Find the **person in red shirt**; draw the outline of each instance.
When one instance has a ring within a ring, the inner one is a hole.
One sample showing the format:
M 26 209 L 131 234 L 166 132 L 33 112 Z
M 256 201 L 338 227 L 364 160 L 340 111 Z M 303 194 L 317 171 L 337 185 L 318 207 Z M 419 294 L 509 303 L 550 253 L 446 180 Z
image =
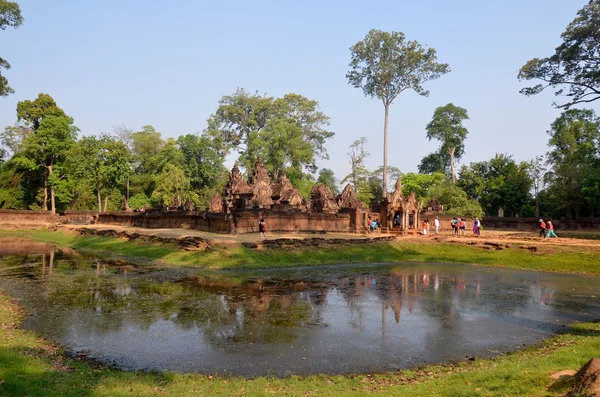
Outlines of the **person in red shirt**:
M 545 238 L 546 236 L 546 223 L 542 220 L 544 219 L 540 219 L 539 222 L 539 226 L 540 230 L 539 237 L 541 237 Z

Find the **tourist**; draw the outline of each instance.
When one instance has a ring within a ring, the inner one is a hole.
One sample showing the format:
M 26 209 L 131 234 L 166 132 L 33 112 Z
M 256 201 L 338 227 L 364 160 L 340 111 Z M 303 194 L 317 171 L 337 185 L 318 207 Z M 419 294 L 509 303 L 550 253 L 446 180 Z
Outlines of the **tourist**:
M 557 238 L 557 236 L 554 231 L 554 227 L 551 221 L 548 221 L 547 226 L 546 224 L 547 230 L 546 238 L 554 237 Z
M 473 231 L 474 235 L 479 236 L 480 234 L 479 228 L 480 224 L 480 222 L 478 218 L 476 217 L 474 221 L 473 227 Z
M 427 235 L 427 228 L 428 228 L 427 224 L 427 220 L 423 220 L 422 224 L 423 234 L 423 235 Z
M 439 233 L 439 229 L 440 223 L 438 217 L 436 217 L 434 221 L 435 233 L 435 235 L 438 235 Z
M 259 231 L 261 239 L 266 239 L 266 225 L 264 221 L 265 220 L 261 218 L 259 224 Z
M 459 226 L 461 234 L 461 235 L 465 235 L 466 229 L 466 223 L 464 219 L 460 218 L 459 221 Z
M 398 214 L 397 213 L 394 219 L 394 228 L 400 229 L 400 215 Z
M 452 222 L 451 220 L 452 234 L 458 234 L 458 221 L 456 217 L 453 217 Z
M 372 221 L 373 223 L 371 216 L 368 217 L 368 223 L 367 221 L 368 227 L 369 234 L 372 230 Z
M 374 233 L 376 231 L 377 227 L 378 224 L 376 220 L 373 220 L 371 224 L 371 232 Z
M 539 226 L 540 230 L 539 237 L 546 238 L 546 223 L 542 220 L 544 219 L 539 219 Z

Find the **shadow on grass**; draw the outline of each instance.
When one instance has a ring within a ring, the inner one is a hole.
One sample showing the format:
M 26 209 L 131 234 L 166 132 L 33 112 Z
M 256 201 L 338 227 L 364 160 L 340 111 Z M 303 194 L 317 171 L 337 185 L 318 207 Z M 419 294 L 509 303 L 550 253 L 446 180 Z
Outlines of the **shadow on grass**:
M 144 395 L 154 394 L 157 388 L 168 386 L 173 380 L 173 374 L 164 374 L 122 371 L 105 367 L 92 361 L 75 362 L 66 358 L 67 366 L 57 368 L 50 363 L 43 350 L 30 348 L 24 351 L 20 349 L 10 348 L 0 348 L 0 396 L 59 397 L 84 397 L 97 395 L 97 389 L 105 385 L 117 388 L 113 391 L 120 396 L 119 390 L 124 394 L 131 394 L 134 388 L 138 389 Z

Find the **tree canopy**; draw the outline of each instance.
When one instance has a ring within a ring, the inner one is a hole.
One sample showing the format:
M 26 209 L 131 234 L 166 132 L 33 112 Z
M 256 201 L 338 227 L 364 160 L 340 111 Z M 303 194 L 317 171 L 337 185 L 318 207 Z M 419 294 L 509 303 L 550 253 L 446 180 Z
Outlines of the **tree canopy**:
M 566 97 L 566 102 L 554 105 L 560 108 L 567 108 L 576 104 L 593 102 L 600 98 L 600 0 L 592 0 L 584 6 L 562 34 L 563 43 L 556 48 L 554 54 L 545 58 L 535 58 L 527 62 L 521 69 L 518 76 L 520 80 L 540 80 L 540 83 L 530 87 L 523 88 L 520 92 L 528 96 L 535 95 L 550 87 L 556 89 L 554 95 Z
M 207 133 L 215 140 L 215 149 L 224 155 L 233 149 L 239 152 L 238 162 L 247 169 L 252 169 L 257 157 L 261 156 L 276 179 L 283 168 L 295 168 L 302 172 L 305 169 L 312 173 L 317 170 L 316 159 L 328 159 L 325 142 L 334 136 L 333 132 L 326 130 L 330 120 L 320 109 L 317 101 L 311 100 L 297 94 L 287 94 L 279 99 L 256 93 L 251 94 L 240 88 L 234 94 L 222 97 L 217 110 L 208 121 Z
M 419 95 L 428 96 L 429 92 L 422 87 L 425 82 L 436 79 L 450 71 L 448 64 L 437 63 L 437 54 L 434 48 L 426 49 L 416 41 L 407 41 L 403 32 L 387 32 L 371 29 L 363 39 L 350 48 L 351 54 L 350 71 L 345 75 L 352 86 L 362 89 L 365 96 L 381 99 L 385 109 L 384 128 L 383 173 L 382 186 L 385 195 L 387 191 L 388 179 L 387 175 L 388 169 L 387 148 L 389 108 L 397 96 L 404 91 L 413 90 Z
M 439 153 L 447 155 L 450 168 L 450 175 L 453 182 L 456 182 L 455 165 L 455 160 L 459 160 L 464 155 L 464 142 L 469 131 L 462 125 L 463 121 L 469 119 L 466 109 L 454 105 L 450 103 L 444 106 L 436 108 L 431 121 L 426 127 L 427 133 L 427 138 L 430 140 L 435 139 L 440 141 Z

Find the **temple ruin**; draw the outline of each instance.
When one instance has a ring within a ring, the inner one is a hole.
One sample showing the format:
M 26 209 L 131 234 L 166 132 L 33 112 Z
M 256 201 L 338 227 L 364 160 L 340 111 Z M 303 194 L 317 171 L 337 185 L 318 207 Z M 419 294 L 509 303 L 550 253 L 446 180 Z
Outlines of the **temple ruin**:
M 253 169 L 246 180 L 236 163 L 232 169 L 222 194 L 216 194 L 211 198 L 205 211 L 196 211 L 189 198 L 183 207 L 178 196 L 172 200 L 178 205 L 168 209 L 162 208 L 139 213 L 101 213 L 99 219 L 100 223 L 115 223 L 153 228 L 164 228 L 181 227 L 223 233 L 242 233 L 257 232 L 259 220 L 264 218 L 268 231 L 279 232 L 343 232 L 360 233 L 368 231 L 368 222 L 370 218 L 379 221 L 382 231 L 392 230 L 393 220 L 397 214 L 402 220 L 399 232 L 417 231 L 422 204 L 416 200 L 414 193 L 406 197 L 402 194 L 401 179 L 397 182 L 395 191 L 382 201 L 368 208 L 358 199 L 356 193 L 350 184 L 346 185 L 341 194 L 334 195 L 326 185 L 317 184 L 312 188 L 309 199 L 303 197 L 298 189 L 294 187 L 283 169 L 276 181 L 272 181 L 262 159 L 258 158 Z

